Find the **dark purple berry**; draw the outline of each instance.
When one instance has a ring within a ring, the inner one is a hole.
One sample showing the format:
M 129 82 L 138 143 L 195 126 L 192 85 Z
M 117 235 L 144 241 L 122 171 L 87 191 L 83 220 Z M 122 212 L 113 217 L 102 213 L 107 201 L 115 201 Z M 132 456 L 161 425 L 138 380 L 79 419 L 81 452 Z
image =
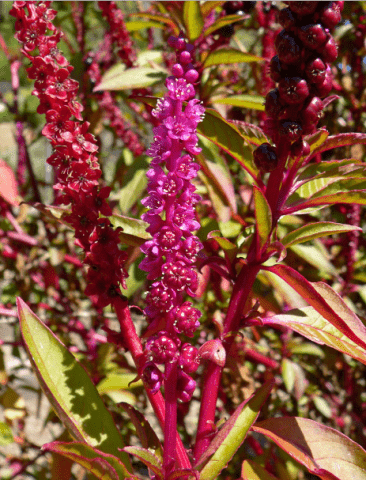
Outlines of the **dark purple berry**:
M 324 80 L 326 75 L 326 66 L 324 62 L 323 62 L 321 58 L 316 58 L 307 63 L 307 64 L 305 68 L 305 73 L 307 77 L 307 78 L 310 83 L 319 84 L 323 83 Z
M 321 117 L 324 105 L 322 101 L 319 97 L 313 97 L 308 103 L 302 110 L 299 115 L 299 118 L 301 118 L 302 125 L 307 125 L 312 124 L 316 125 Z
M 313 90 L 317 93 L 315 94 L 321 98 L 325 97 L 329 94 L 333 87 L 333 79 L 331 70 L 329 66 L 327 68 L 326 75 L 324 81 L 320 84 L 316 85 L 315 89 Z
M 327 39 L 327 35 L 322 25 L 318 24 L 310 24 L 302 27 L 298 30 L 298 34 L 300 39 L 307 48 L 312 49 L 317 49 L 321 47 Z
M 285 136 L 286 136 L 289 141 L 292 142 L 296 141 L 302 134 L 302 129 L 301 125 L 297 122 L 290 120 L 281 120 L 279 124 L 279 129 L 280 135 Z
M 338 54 L 338 47 L 336 43 L 336 42 L 332 36 L 330 36 L 327 41 L 322 47 L 322 48 L 318 50 L 322 57 L 324 61 L 330 63 L 334 62 L 337 58 Z
M 263 143 L 253 152 L 254 158 L 254 162 L 258 169 L 262 170 L 265 172 L 271 172 L 277 167 L 278 163 L 278 159 L 275 147 L 273 147 L 268 143 Z
M 309 90 L 307 82 L 303 79 L 299 77 L 284 77 L 279 83 L 279 87 L 278 87 L 281 99 L 286 103 L 291 105 L 296 104 L 302 103 L 306 99 L 309 94 Z
M 225 25 L 218 30 L 217 33 L 221 36 L 225 38 L 230 38 L 233 34 L 235 30 L 234 29 L 234 24 L 228 24 L 230 25 Z
M 293 13 L 290 8 L 289 9 L 288 7 L 281 10 L 278 15 L 278 20 L 280 24 L 284 29 L 289 30 L 295 27 L 296 23 L 296 19 Z
M 271 79 L 275 82 L 279 82 L 284 75 L 284 70 L 283 66 L 280 61 L 278 55 L 277 55 L 273 57 L 272 56 L 269 67 L 270 71 L 270 75 Z
M 341 20 L 341 14 L 340 7 L 337 3 L 332 1 L 333 2 L 328 2 L 322 9 L 320 13 L 320 20 L 323 24 L 323 25 L 331 30 L 336 27 L 336 26 Z
M 295 38 L 291 35 L 286 32 L 286 30 L 282 30 L 278 35 L 276 39 L 275 44 L 280 61 L 286 64 L 293 64 L 299 62 L 301 58 L 300 57 L 301 49 Z
M 304 140 L 300 138 L 294 142 L 291 146 L 291 155 L 294 157 L 305 156 L 309 155 L 310 151 L 310 147 L 308 143 Z
M 289 3 L 289 7 L 291 11 L 301 16 L 303 16 L 308 15 L 312 13 L 316 10 L 318 3 L 317 1 L 292 1 L 290 2 Z
M 283 107 L 283 106 L 280 100 L 280 95 L 278 90 L 277 88 L 273 90 L 272 90 L 267 94 L 265 102 L 265 110 L 268 116 L 274 118 L 276 118 Z
M 243 3 L 246 3 L 242 1 L 226 1 L 223 6 L 223 10 L 225 11 L 226 15 L 230 15 L 235 14 L 239 11 L 243 9 Z

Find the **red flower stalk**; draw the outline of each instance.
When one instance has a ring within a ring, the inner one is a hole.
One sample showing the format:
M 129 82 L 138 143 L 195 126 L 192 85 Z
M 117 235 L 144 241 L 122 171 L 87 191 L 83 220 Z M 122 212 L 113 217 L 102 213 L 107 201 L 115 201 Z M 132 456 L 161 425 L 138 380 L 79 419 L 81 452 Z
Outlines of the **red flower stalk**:
M 15 1 L 10 12 L 16 19 L 16 37 L 22 45 L 22 52 L 32 64 L 27 70 L 30 78 L 35 80 L 35 88 L 32 94 L 39 98 L 40 104 L 37 111 L 46 114 L 46 125 L 42 132 L 50 142 L 54 150 L 47 162 L 56 168 L 58 182 L 54 188 L 60 192 L 58 202 L 64 204 L 71 204 L 71 212 L 63 218 L 75 228 L 76 243 L 86 252 L 84 263 L 89 265 L 87 276 L 89 282 L 85 293 L 91 297 L 97 308 L 101 308 L 111 303 L 119 291 L 119 285 L 125 286 L 126 272 L 124 268 L 125 253 L 118 249 L 118 237 L 119 229 L 114 229 L 108 218 L 99 218 L 100 214 L 107 216 L 111 214 L 111 210 L 106 201 L 110 192 L 109 188 L 99 188 L 98 183 L 101 173 L 96 154 L 98 150 L 94 136 L 88 131 L 90 123 L 82 121 L 82 105 L 75 99 L 79 83 L 69 77 L 73 68 L 58 49 L 57 45 L 61 38 L 61 34 L 52 23 L 57 12 L 49 8 L 51 2 Z M 33 53 L 38 48 L 39 55 Z M 78 121 L 72 120 L 73 115 Z

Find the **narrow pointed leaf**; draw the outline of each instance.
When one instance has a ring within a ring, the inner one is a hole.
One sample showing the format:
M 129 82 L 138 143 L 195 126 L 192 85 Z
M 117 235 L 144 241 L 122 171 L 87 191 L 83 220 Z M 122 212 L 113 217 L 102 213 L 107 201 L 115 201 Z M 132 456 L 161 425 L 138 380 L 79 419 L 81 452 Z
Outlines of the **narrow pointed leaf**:
M 342 333 L 359 346 L 366 349 L 366 328 L 354 312 L 349 308 L 338 294 L 333 289 L 323 282 L 309 282 L 298 272 L 292 268 L 284 265 L 277 264 L 267 269 L 277 275 L 290 285 L 299 294 L 319 313 Z
M 281 243 L 286 247 L 300 243 L 303 243 L 313 239 L 330 235 L 342 233 L 357 230 L 361 231 L 363 230 L 359 227 L 331 222 L 318 222 L 316 223 L 311 223 L 303 226 L 289 233 L 281 239 Z
M 147 449 L 152 450 L 158 459 L 162 462 L 163 460 L 163 449 L 161 444 L 156 434 L 149 423 L 146 419 L 142 413 L 129 404 L 123 402 L 118 405 L 128 414 L 131 421 L 136 429 L 136 433 L 140 440 L 143 448 Z
M 312 473 L 319 476 L 323 480 L 346 480 L 351 479 L 366 480 L 366 451 L 359 445 L 335 429 L 322 425 L 312 420 L 296 417 L 282 417 L 280 418 L 273 418 L 259 422 L 252 427 L 253 431 L 263 434 L 270 438 L 282 449 L 287 452 L 290 456 L 303 465 Z
M 266 471 L 263 467 L 253 461 L 249 460 L 245 460 L 242 465 L 241 476 L 242 480 L 279 480 L 271 474 Z
M 137 458 L 142 462 L 157 475 L 163 479 L 163 467 L 161 462 L 158 457 L 151 452 L 147 449 L 141 447 L 129 446 L 123 448 L 123 451 L 135 456 Z
M 121 241 L 125 244 L 133 246 L 138 246 L 143 244 L 147 240 L 151 238 L 151 235 L 145 229 L 150 225 L 142 220 L 120 215 L 113 215 L 109 217 L 114 227 L 122 227 L 123 231 L 119 233 L 119 237 Z
M 270 141 L 261 128 L 253 124 L 242 121 L 235 120 L 230 123 L 235 126 L 244 140 L 248 143 L 252 145 L 257 146 L 261 145 L 263 143 Z
M 199 478 L 199 474 L 198 472 L 191 469 L 177 469 L 172 472 L 169 476 L 167 480 L 181 480 L 182 477 L 186 480 L 198 480 Z
M 211 34 L 217 30 L 227 25 L 229 25 L 248 17 L 247 15 L 240 15 L 234 14 L 232 15 L 228 15 L 224 17 L 222 17 L 217 20 L 204 31 L 204 36 L 207 36 Z
M 44 325 L 41 321 L 31 310 L 24 301 L 18 298 L 17 303 L 21 330 L 27 351 L 43 390 L 58 416 L 76 440 L 83 441 L 105 452 L 115 455 L 123 460 L 124 464 L 131 468 L 129 460 L 127 455 L 121 455 L 118 449 L 125 445 L 115 425 L 111 415 L 104 405 L 94 385 L 83 367 L 57 338 L 49 328 Z
M 201 34 L 203 27 L 204 23 L 201 12 L 200 7 L 200 2 L 195 0 L 193 1 L 184 1 L 183 8 L 183 17 L 184 23 L 186 27 L 189 41 L 195 41 Z
M 350 145 L 361 144 L 366 144 L 366 134 L 362 133 L 357 133 L 346 133 L 338 134 L 333 136 L 329 136 L 323 143 L 313 150 L 312 155 L 320 153 L 336 148 Z
M 348 355 L 365 364 L 366 364 L 366 349 L 361 347 L 351 340 L 333 325 L 329 322 L 312 307 L 302 307 L 304 308 L 290 310 L 286 313 L 260 319 L 264 325 L 282 325 L 292 329 L 310 340 L 319 344 L 326 345 Z M 306 351 L 301 352 L 301 348 L 298 352 L 295 347 L 291 353 L 307 353 Z
M 105 453 L 84 443 L 71 442 L 73 443 L 55 441 L 51 443 L 47 444 L 42 447 L 43 450 L 59 454 L 77 463 L 101 480 L 121 480 L 125 478 L 137 479 L 137 477 L 130 473 L 119 459 L 113 455 Z
M 287 207 L 282 210 L 282 214 L 286 215 L 294 213 L 298 211 L 310 208 L 326 206 L 326 205 L 345 204 L 353 204 L 366 205 L 366 189 L 362 190 L 340 192 L 325 196 L 314 198 L 309 199 L 309 200 L 294 206 Z
M 344 175 L 348 175 L 356 170 L 361 169 L 365 170 L 365 165 L 359 160 L 352 158 L 346 158 L 348 159 L 337 160 L 323 161 L 319 163 L 307 165 L 300 173 L 297 178 L 297 181 L 311 180 L 315 178 L 320 176 L 329 177 L 343 177 Z
M 232 156 L 246 171 L 256 179 L 256 175 L 258 171 L 254 165 L 252 159 L 252 152 L 244 143 L 244 137 L 239 132 L 235 125 L 225 120 L 219 113 L 212 109 L 206 109 L 205 116 L 202 122 L 200 122 L 197 128 L 198 133 L 199 133 Z
M 268 240 L 271 232 L 272 226 L 272 213 L 269 205 L 264 195 L 260 189 L 255 186 L 253 187 L 254 201 L 255 214 L 256 220 L 257 232 L 259 236 L 260 241 L 260 245 L 263 246 Z
M 247 53 L 231 48 L 227 49 L 223 49 L 215 50 L 211 53 L 208 56 L 204 62 L 203 67 L 204 68 L 210 67 L 215 65 L 230 64 L 239 63 L 260 62 L 264 60 L 264 59 L 255 55 Z
M 4 160 L 0 159 L 0 197 L 2 197 L 9 203 L 14 206 L 19 205 L 18 196 L 18 188 L 16 178 L 14 173 L 12 169 Z
M 203 16 L 206 17 L 211 11 L 215 9 L 219 6 L 223 5 L 225 2 L 225 0 L 213 1 L 208 0 L 203 3 L 201 7 L 201 11 Z
M 214 103 L 224 104 L 249 109 L 254 109 L 260 111 L 264 111 L 265 109 L 264 102 L 265 98 L 261 96 L 251 95 L 242 95 L 235 95 L 222 98 L 214 98 L 211 100 L 213 104 Z
M 11 428 L 5 423 L 4 422 L 0 422 L 0 446 L 4 446 L 10 444 L 14 442 L 14 439 Z
M 166 77 L 166 73 L 162 67 L 158 68 L 154 68 L 147 66 L 125 69 L 125 65 L 117 65 L 103 76 L 100 84 L 99 84 L 94 88 L 94 92 L 110 90 L 111 91 L 120 91 L 128 89 L 143 88 L 151 86 L 162 81 Z
M 226 466 L 245 439 L 247 432 L 258 416 L 261 408 L 263 404 L 266 400 L 273 386 L 273 382 L 268 382 L 261 387 L 252 397 L 239 406 L 213 439 L 205 453 L 203 454 L 195 468 L 200 471 L 200 480 L 214 480 Z
M 159 22 L 165 26 L 166 25 L 172 29 L 172 33 L 177 36 L 179 35 L 180 30 L 179 28 L 170 17 L 165 17 L 161 15 L 152 14 L 145 12 L 134 12 L 129 15 L 129 18 L 132 18 L 139 17 L 157 22 Z

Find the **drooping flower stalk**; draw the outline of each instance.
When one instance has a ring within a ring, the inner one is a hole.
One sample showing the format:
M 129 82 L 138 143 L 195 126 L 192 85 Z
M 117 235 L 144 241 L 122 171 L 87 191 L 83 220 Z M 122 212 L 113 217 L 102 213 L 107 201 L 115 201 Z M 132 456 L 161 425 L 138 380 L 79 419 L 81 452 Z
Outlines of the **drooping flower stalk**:
M 148 197 L 141 202 L 150 209 L 141 217 L 150 224 L 147 229 L 152 236 L 152 240 L 145 242 L 141 249 L 146 255 L 139 267 L 148 272 L 147 278 L 153 282 L 147 295 L 145 312 L 150 322 L 149 331 L 150 336 L 146 344 L 146 353 L 147 360 L 143 376 L 150 385 L 153 392 L 157 392 L 165 378 L 165 394 L 166 410 L 164 464 L 166 477 L 173 470 L 176 456 L 175 447 L 177 400 L 188 401 L 192 396 L 196 383 L 190 376 L 198 367 L 198 350 L 188 342 L 184 342 L 184 337 L 192 337 L 199 324 L 200 313 L 189 301 L 185 301 L 185 295 L 194 296 L 198 283 L 197 274 L 193 267 L 202 244 L 193 233 L 200 225 L 195 219 L 194 205 L 200 200 L 191 181 L 196 175 L 199 168 L 192 156 L 198 154 L 196 128 L 204 113 L 204 109 L 198 100 L 194 99 L 195 91 L 193 84 L 198 80 L 199 74 L 193 67 L 192 46 L 186 43 L 184 39 L 171 37 L 168 42 L 177 51 L 177 63 L 172 66 L 173 75 L 166 80 L 167 93 L 163 99 L 159 100 L 153 114 L 161 123 L 153 129 L 154 140 L 147 153 L 153 157 L 148 175 Z M 165 365 L 165 375 L 158 369 L 157 364 Z

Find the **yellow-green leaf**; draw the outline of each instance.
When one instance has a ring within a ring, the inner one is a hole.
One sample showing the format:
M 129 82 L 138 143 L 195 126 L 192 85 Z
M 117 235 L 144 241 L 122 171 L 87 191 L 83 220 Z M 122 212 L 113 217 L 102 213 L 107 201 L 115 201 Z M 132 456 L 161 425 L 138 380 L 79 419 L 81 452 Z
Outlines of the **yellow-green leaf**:
M 183 8 L 183 17 L 184 23 L 186 27 L 188 39 L 192 41 L 196 40 L 201 34 L 204 24 L 202 14 L 200 8 L 200 2 L 195 0 L 193 1 L 184 1 Z
M 289 233 L 284 237 L 282 238 L 281 243 L 286 247 L 309 241 L 316 238 L 323 237 L 329 235 L 347 232 L 356 230 L 363 231 L 360 227 L 349 225 L 342 224 L 331 222 L 318 222 L 316 223 L 311 223 L 303 226 Z
M 230 64 L 239 63 L 260 62 L 264 60 L 264 59 L 255 55 L 247 53 L 231 48 L 227 49 L 215 50 L 207 56 L 206 60 L 204 61 L 203 68 L 207 68 L 215 65 Z
M 269 238 L 271 232 L 272 226 L 272 213 L 269 205 L 266 198 L 262 192 L 258 187 L 254 186 L 253 188 L 254 198 L 255 212 L 257 231 L 260 241 L 260 245 L 262 246 L 266 243 Z

